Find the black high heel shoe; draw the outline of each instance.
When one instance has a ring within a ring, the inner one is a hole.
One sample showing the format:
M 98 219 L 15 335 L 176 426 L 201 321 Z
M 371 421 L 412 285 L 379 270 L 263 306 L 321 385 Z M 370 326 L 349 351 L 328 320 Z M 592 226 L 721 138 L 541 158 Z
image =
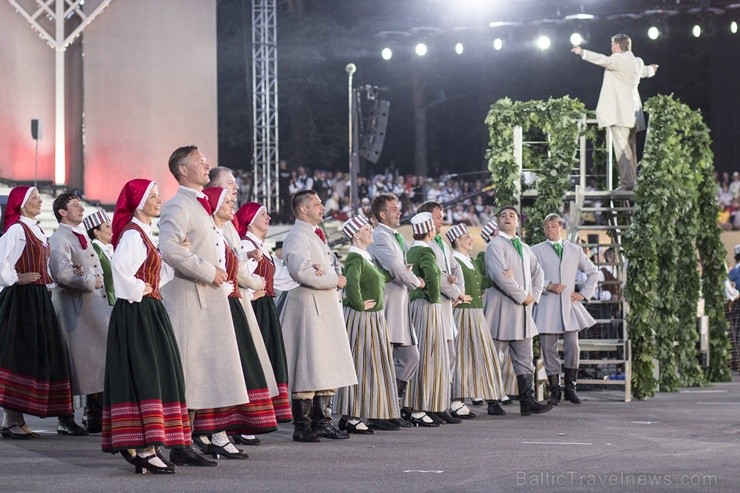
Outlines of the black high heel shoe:
M 208 455 L 212 453 L 211 448 L 212 444 L 204 442 L 201 436 L 192 435 L 192 442 L 204 455 Z
M 161 447 L 155 447 L 155 452 L 157 456 L 166 466 L 174 471 L 174 469 L 175 471 L 177 466 L 172 462 L 165 458 L 161 451 Z
M 31 435 L 27 434 L 21 429 L 20 425 L 13 425 L 9 427 L 1 427 L 0 432 L 3 438 L 10 439 L 30 439 Z
M 135 461 L 136 455 L 131 455 L 128 450 L 121 450 L 119 453 L 128 463 L 135 466 Z
M 374 434 L 373 430 L 369 428 L 357 428 L 360 423 L 356 424 L 351 423 L 348 419 L 342 417 L 338 424 L 338 428 L 342 431 L 346 431 L 347 433 L 362 434 Z
M 441 425 L 433 420 L 429 414 L 425 414 L 424 416 L 417 418 L 410 416 L 410 421 L 414 427 L 438 427 Z M 429 420 L 425 420 L 426 417 Z
M 218 456 L 222 456 L 228 459 L 237 459 L 241 460 L 248 459 L 248 454 L 242 450 L 236 449 L 238 453 L 229 452 L 225 447 L 219 446 L 212 443 L 210 447 L 212 457 L 216 459 L 221 458 Z
M 172 474 L 176 471 L 166 466 L 164 467 L 156 466 L 149 461 L 154 458 L 158 458 L 156 454 L 151 454 L 144 457 L 137 455 L 134 458 L 135 473 L 139 474 L 143 472 L 144 469 L 154 474 Z

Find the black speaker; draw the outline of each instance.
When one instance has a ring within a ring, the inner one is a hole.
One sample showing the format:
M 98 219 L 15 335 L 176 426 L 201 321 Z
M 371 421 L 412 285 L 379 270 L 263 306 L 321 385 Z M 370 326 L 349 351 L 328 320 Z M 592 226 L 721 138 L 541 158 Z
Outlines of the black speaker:
M 39 140 L 40 136 L 40 123 L 38 119 L 32 119 L 31 122 L 31 134 L 33 139 L 35 140 Z
M 361 143 L 359 154 L 370 162 L 377 163 L 384 144 L 389 113 L 389 101 L 377 100 L 377 104 L 371 110 L 368 124 Z

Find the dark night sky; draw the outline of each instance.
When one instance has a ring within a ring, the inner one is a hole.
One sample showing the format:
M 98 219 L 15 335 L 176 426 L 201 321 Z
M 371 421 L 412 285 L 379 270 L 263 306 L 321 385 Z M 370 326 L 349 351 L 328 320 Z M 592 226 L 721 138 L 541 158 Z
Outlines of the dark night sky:
M 354 83 L 377 85 L 388 89 L 382 96 L 391 102 L 387 139 L 377 169 L 382 169 L 392 160 L 404 171 L 412 171 L 414 142 L 411 80 L 416 70 L 425 82 L 425 104 L 432 105 L 428 111 L 428 145 L 430 174 L 484 169 L 487 130 L 483 121 L 490 104 L 502 97 L 525 100 L 569 95 L 580 99 L 591 109 L 595 108 L 603 71 L 571 54 L 568 38 L 577 24 L 561 21 L 565 15 L 577 12 L 583 3 L 585 10 L 601 8 L 599 19 L 583 24 L 589 35 L 585 48 L 608 54 L 610 36 L 621 31 L 633 37 L 633 51 L 647 62 L 661 65 L 657 76 L 640 83 L 642 101 L 657 93 L 673 94 L 691 107 L 701 109 L 714 135 L 717 169 L 737 169 L 740 152 L 734 134 L 740 111 L 735 93 L 740 79 L 740 35 L 729 35 L 729 20 L 739 19 L 740 8 L 715 17 L 716 36 L 693 39 L 689 30 L 699 17 L 686 11 L 699 2 L 626 0 L 619 2 L 530 1 L 482 1 L 489 9 L 463 10 L 464 5 L 482 3 L 471 0 L 279 0 L 278 35 L 280 128 L 281 156 L 292 164 L 341 170 L 346 167 L 347 99 L 347 78 L 344 68 L 349 61 L 358 65 Z M 248 169 L 251 152 L 250 0 L 219 0 L 219 162 L 232 167 Z M 680 13 L 668 17 L 670 35 L 653 42 L 646 37 L 647 26 L 660 16 L 606 18 L 610 15 L 656 8 L 674 8 Z M 535 35 L 549 29 L 554 44 L 545 53 L 530 45 Z M 524 25 L 499 32 L 487 26 L 491 20 L 516 20 Z M 429 54 L 421 58 L 410 53 L 414 44 L 422 38 L 430 45 Z M 381 60 L 380 51 L 386 44 L 395 50 L 390 61 Z M 490 44 L 499 34 L 504 40 L 504 49 L 496 53 Z M 453 49 L 456 42 L 464 42 L 465 52 L 458 56 Z M 303 13 L 288 12 L 294 5 L 303 6 Z M 544 19 L 559 19 L 559 23 L 531 23 Z M 384 31 L 407 33 L 379 36 Z M 732 2 L 711 2 L 712 6 Z

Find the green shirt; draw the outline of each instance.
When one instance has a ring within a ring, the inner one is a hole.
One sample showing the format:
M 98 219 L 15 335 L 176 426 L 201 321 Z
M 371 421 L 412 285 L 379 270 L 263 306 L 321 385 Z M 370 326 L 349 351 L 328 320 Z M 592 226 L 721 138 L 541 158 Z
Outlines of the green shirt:
M 416 276 L 424 279 L 425 285 L 424 289 L 418 288 L 409 291 L 409 300 L 422 298 L 432 303 L 440 303 L 441 287 L 440 288 L 441 277 L 441 271 L 436 262 L 436 258 L 434 252 L 430 247 L 417 245 L 410 248 L 407 254 L 407 261 L 413 266 L 412 271 Z
M 461 268 L 465 283 L 465 294 L 472 296 L 472 301 L 469 303 L 461 303 L 454 307 L 458 309 L 471 308 L 483 308 L 482 293 L 484 288 L 482 287 L 484 277 L 477 266 L 475 262 L 471 260 L 473 267 L 471 270 L 463 261 L 456 257 L 455 258 Z
M 344 274 L 347 280 L 344 290 L 345 297 L 343 301 L 345 306 L 349 306 L 355 310 L 360 311 L 379 311 L 383 309 L 384 305 L 384 296 L 385 280 L 383 275 L 373 264 L 368 261 L 361 255 L 355 252 L 350 252 L 346 258 L 344 268 Z M 374 307 L 366 310 L 363 302 L 368 300 L 375 300 L 376 303 Z

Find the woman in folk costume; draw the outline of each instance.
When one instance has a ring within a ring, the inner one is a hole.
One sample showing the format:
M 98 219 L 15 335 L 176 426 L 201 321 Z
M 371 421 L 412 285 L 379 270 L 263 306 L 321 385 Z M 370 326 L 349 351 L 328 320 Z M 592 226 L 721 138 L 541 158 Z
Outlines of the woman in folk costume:
M 92 242 L 93 247 L 99 258 L 104 275 L 104 284 L 107 300 L 110 306 L 114 305 L 116 300 L 112 277 L 111 262 L 114 251 L 112 240 L 112 224 L 106 212 L 101 210 L 86 216 L 83 220 L 83 226 Z
M 440 426 L 426 413 L 445 411 L 449 403 L 450 385 L 449 358 L 442 318 L 440 301 L 441 291 L 441 271 L 437 264 L 435 254 L 429 244 L 436 234 L 433 219 L 431 213 L 423 212 L 415 215 L 411 221 L 414 241 L 407 254 L 407 260 L 412 266 L 413 274 L 425 280 L 425 287 L 413 289 L 409 292 L 411 321 L 418 333 L 419 364 L 415 375 L 409 383 L 408 391 L 404 403 L 413 410 L 408 418 L 415 426 L 432 427 Z
M 162 261 L 151 233 L 151 219 L 158 217 L 161 204 L 156 183 L 146 179 L 134 179 L 125 184 L 117 200 L 114 214 L 112 242 L 115 248 L 111 264 L 113 281 L 117 297 L 110 320 L 107 346 L 103 408 L 102 450 L 106 452 L 118 452 L 140 472 L 145 469 L 156 474 L 174 473 L 176 466 L 164 459 L 157 447 L 180 448 L 190 446 L 191 432 L 185 396 L 185 388 L 180 355 L 169 317 L 161 301 L 160 287 L 171 279 L 172 273 Z
M 20 186 L 12 189 L 8 197 L 4 218 L 4 233 L 0 240 L 0 379 L 0 405 L 5 409 L 1 432 L 4 438 L 21 439 L 40 437 L 24 423 L 24 413 L 42 417 L 71 415 L 72 411 L 70 372 L 68 357 L 47 286 L 53 283 L 48 267 L 50 248 L 46 237 L 34 219 L 41 211 L 42 200 L 35 187 Z
M 498 350 L 500 366 L 503 382 L 503 390 L 504 394 L 501 398 L 501 403 L 507 405 L 512 403 L 508 396 L 516 396 L 518 392 L 517 382 L 512 362 L 507 345 L 503 352 Z M 486 275 L 485 258 L 485 249 L 478 254 L 475 260 L 476 267 L 483 275 L 482 285 L 483 291 L 483 309 L 486 320 L 486 326 L 490 331 L 492 321 L 494 317 L 489 308 L 490 303 L 491 291 L 493 289 L 493 283 L 490 278 Z M 499 233 L 496 219 L 492 219 L 485 224 L 480 234 L 486 244 Z M 488 413 L 492 415 L 506 415 L 505 411 L 500 407 L 498 402 L 493 405 L 489 400 L 489 406 Z M 504 274 L 511 278 L 512 274 L 509 272 Z
M 236 434 L 262 434 L 277 430 L 277 423 L 269 389 L 249 327 L 247 317 L 241 302 L 241 294 L 238 284 L 240 262 L 237 254 L 222 237 L 223 245 L 223 268 L 227 273 L 228 281 L 223 285 L 227 286 L 230 311 L 235 331 L 242 369 L 247 387 L 249 403 L 225 408 L 197 410 L 194 424 L 194 435 L 204 435 L 212 433 L 209 444 L 202 439 L 196 441 L 203 451 L 215 455 L 222 455 L 230 459 L 247 459 L 247 454 L 235 447 L 228 439 L 226 431 Z M 217 232 L 223 235 L 223 226 L 234 219 L 234 204 L 232 195 L 224 188 L 210 187 L 203 190 L 213 211 L 213 217 Z M 264 290 L 258 290 L 255 295 L 264 296 Z
M 252 300 L 252 305 L 270 360 L 280 395 L 273 398 L 273 405 L 278 423 L 292 421 L 292 416 L 288 391 L 288 369 L 282 332 L 275 302 L 275 288 L 284 291 L 294 288 L 297 284 L 290 276 L 285 265 L 278 265 L 264 242 L 268 231 L 271 219 L 264 206 L 255 202 L 250 202 L 241 206 L 235 216 L 237 230 L 245 250 L 258 253 L 246 263 L 251 271 L 265 280 L 265 295 Z
M 453 256 L 460 266 L 465 280 L 465 301 L 454 307 L 455 324 L 458 328 L 457 343 L 457 363 L 453 371 L 451 412 L 454 417 L 465 419 L 475 418 L 475 414 L 471 412 L 464 403 L 465 397 L 476 397 L 485 399 L 489 404 L 490 414 L 501 415 L 505 414 L 498 404 L 498 400 L 504 395 L 502 378 L 498 354 L 484 316 L 482 299 L 484 274 L 469 256 L 474 242 L 465 224 L 458 224 L 447 231 L 446 235 L 453 248 Z
M 373 241 L 373 231 L 367 220 L 360 215 L 345 221 L 341 233 L 352 243 L 344 265 L 344 274 L 347 279 L 345 287 L 344 312 L 350 346 L 358 379 L 358 384 L 339 388 L 336 395 L 337 413 L 342 415 L 338 428 L 351 433 L 372 434 L 374 429 L 400 429 L 398 425 L 388 428 L 386 420 L 400 418 L 400 411 L 398 403 L 392 352 L 383 308 L 385 277 L 374 265 L 366 247 Z M 361 421 L 359 417 L 368 418 L 368 426 Z

